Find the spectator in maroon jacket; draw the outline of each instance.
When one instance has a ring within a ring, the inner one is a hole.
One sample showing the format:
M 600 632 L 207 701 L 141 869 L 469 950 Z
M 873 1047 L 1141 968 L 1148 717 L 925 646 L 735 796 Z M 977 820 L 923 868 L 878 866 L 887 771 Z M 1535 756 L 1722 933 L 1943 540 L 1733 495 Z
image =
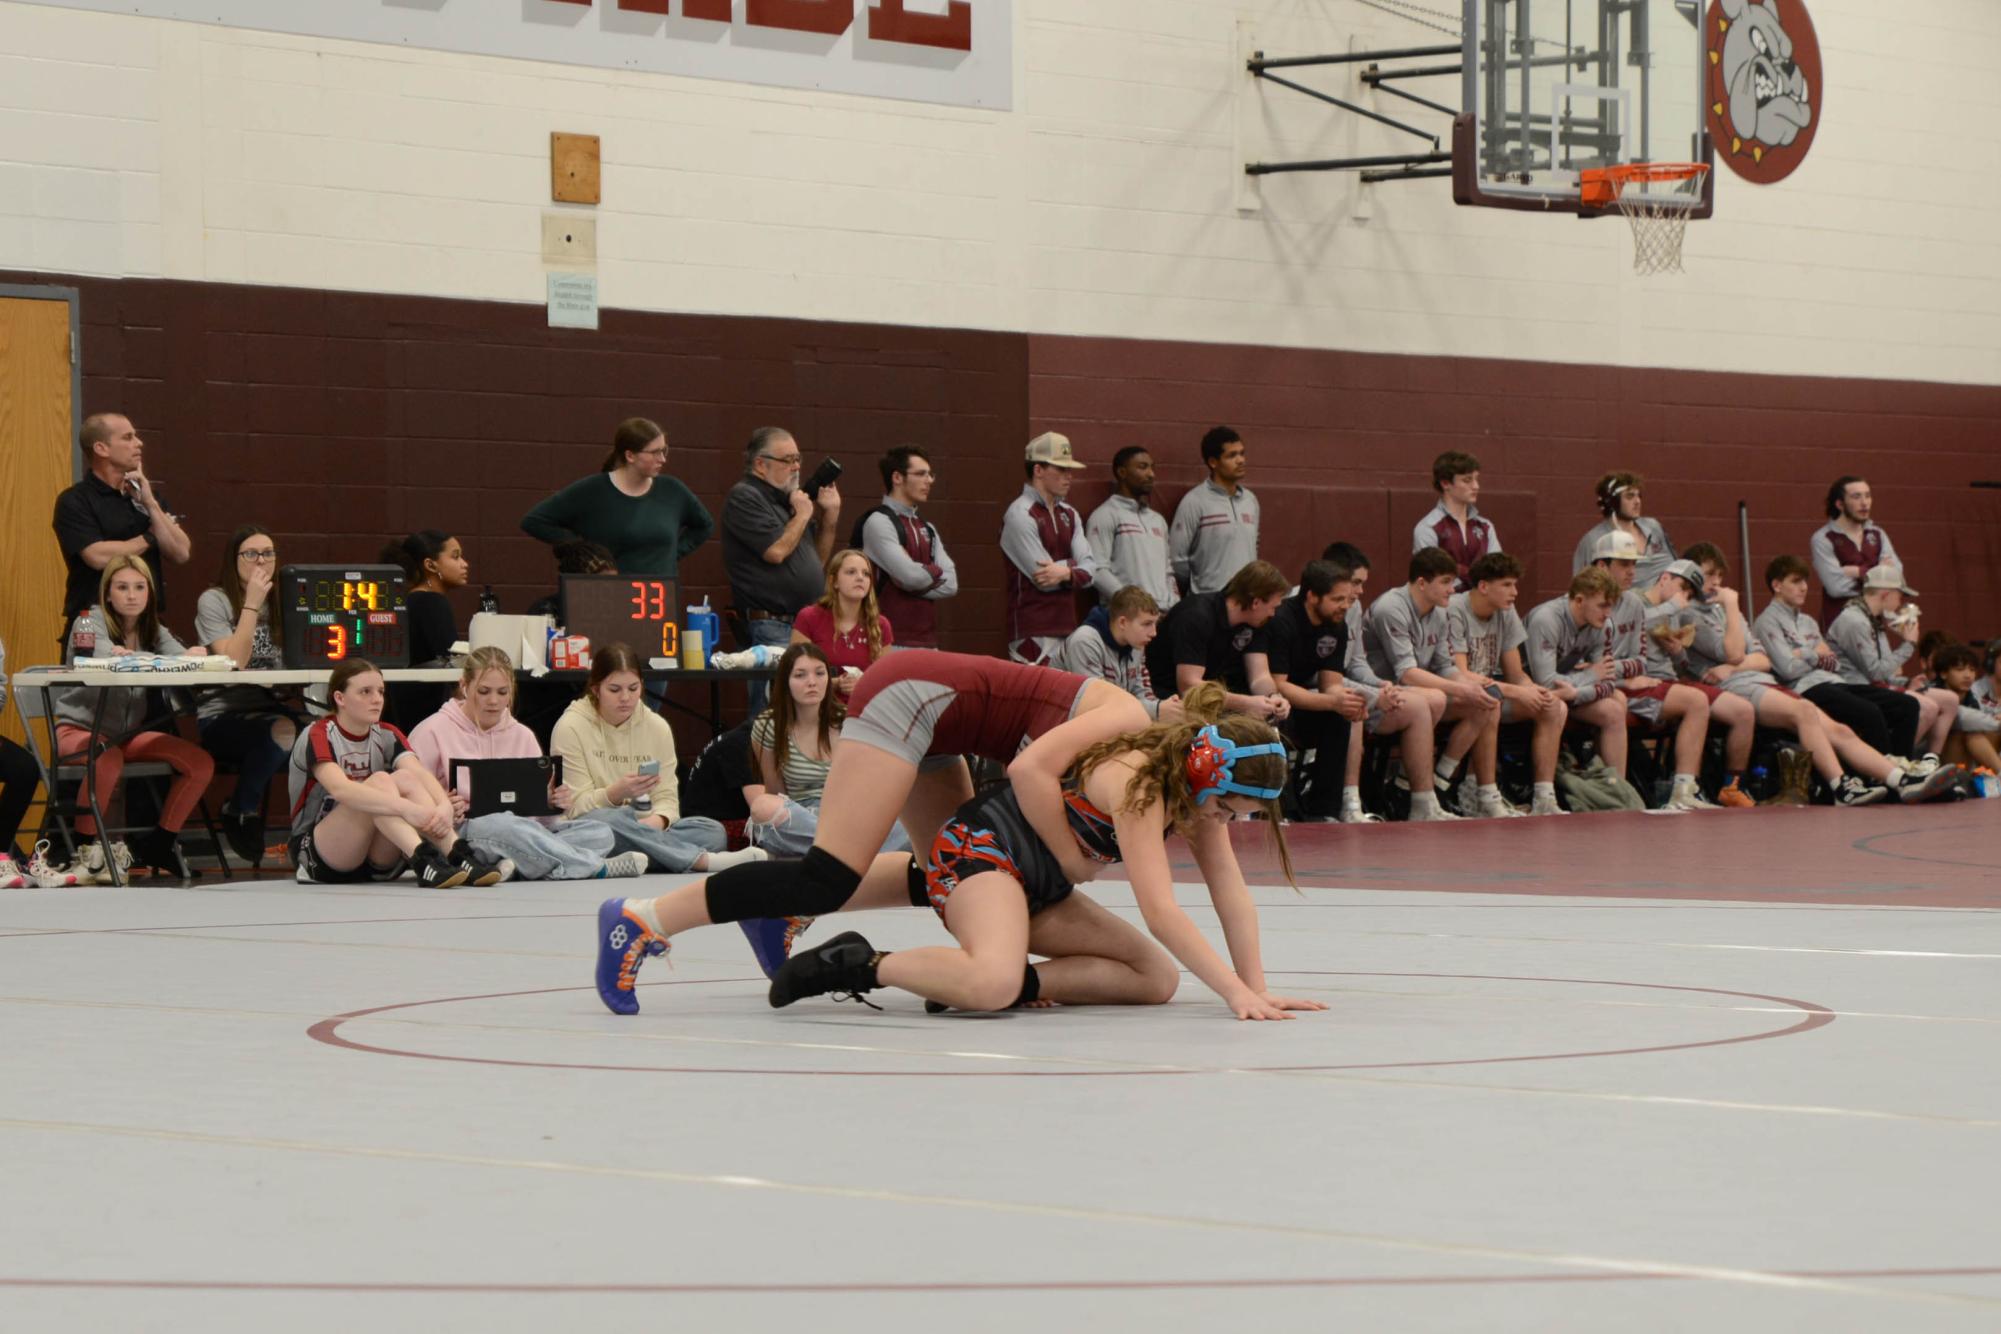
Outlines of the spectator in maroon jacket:
M 884 615 L 894 620 L 902 647 L 937 648 L 937 603 L 956 595 L 959 584 L 955 566 L 934 525 L 919 517 L 918 507 L 927 502 L 936 477 L 930 458 L 919 448 L 906 445 L 890 449 L 877 464 L 886 490 L 881 503 L 859 518 L 849 545 L 864 552 L 874 567 L 876 594 Z
M 1074 472 L 1085 466 L 1072 458 L 1071 442 L 1059 433 L 1045 432 L 1029 442 L 1025 452 L 1026 486 L 1004 513 L 1001 543 L 1006 562 L 1009 656 L 1028 665 L 1051 665 L 1069 633 L 1078 627 L 1075 590 L 1091 587 L 1096 565 L 1080 515 L 1066 500 Z
M 1819 621 L 1824 634 L 1851 599 L 1861 595 L 1864 575 L 1878 565 L 1902 566 L 1902 562 L 1886 533 L 1872 521 L 1874 495 L 1866 479 L 1846 474 L 1832 482 L 1824 504 L 1828 522 L 1813 534 L 1809 544 L 1812 564 L 1823 590 Z
M 1491 521 L 1481 517 L 1475 503 L 1480 491 L 1480 462 L 1472 455 L 1450 450 L 1437 456 L 1432 466 L 1433 484 L 1440 498 L 1431 511 L 1417 524 L 1413 536 L 1413 553 L 1437 546 L 1453 557 L 1457 570 L 1457 591 L 1469 590 L 1468 573 L 1472 564 L 1484 555 L 1503 550 L 1497 531 Z

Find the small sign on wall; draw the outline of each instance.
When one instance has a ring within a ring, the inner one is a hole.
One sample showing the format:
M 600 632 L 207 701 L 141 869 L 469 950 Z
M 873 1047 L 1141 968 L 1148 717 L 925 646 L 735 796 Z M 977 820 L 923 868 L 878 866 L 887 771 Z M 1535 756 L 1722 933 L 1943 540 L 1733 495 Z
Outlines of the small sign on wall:
M 548 272 L 547 277 L 548 323 L 551 328 L 571 328 L 596 330 L 599 326 L 598 282 L 596 273 Z

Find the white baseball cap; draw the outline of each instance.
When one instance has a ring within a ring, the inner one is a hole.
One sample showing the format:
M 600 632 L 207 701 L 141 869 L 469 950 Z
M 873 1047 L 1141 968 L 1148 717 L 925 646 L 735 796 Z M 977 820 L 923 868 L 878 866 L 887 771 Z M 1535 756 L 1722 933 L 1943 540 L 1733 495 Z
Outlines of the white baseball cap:
M 1045 432 L 1032 439 L 1026 447 L 1025 460 L 1031 463 L 1041 463 L 1067 469 L 1083 469 L 1086 465 L 1073 459 L 1070 439 L 1056 432 Z
M 1616 529 L 1597 538 L 1591 553 L 1593 561 L 1605 559 L 1624 560 L 1637 562 L 1644 553 L 1634 537 L 1622 530 Z
M 1909 597 L 1918 597 L 1918 592 L 1905 584 L 1902 566 L 1884 563 L 1874 566 L 1864 575 L 1863 586 L 1865 590 L 1894 589 Z

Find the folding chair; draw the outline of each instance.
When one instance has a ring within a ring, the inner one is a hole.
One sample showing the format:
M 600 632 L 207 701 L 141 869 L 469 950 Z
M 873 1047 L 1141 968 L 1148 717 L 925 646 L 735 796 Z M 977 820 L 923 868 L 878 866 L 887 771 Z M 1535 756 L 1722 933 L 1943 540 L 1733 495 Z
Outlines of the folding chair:
M 21 712 L 29 749 L 41 771 L 46 797 L 41 835 L 46 837 L 52 824 L 60 836 L 72 865 L 78 860 L 74 819 L 91 811 L 90 765 L 84 755 L 61 756 L 54 718 L 48 709 L 49 689 L 37 681 L 35 672 L 25 671 L 15 675 L 13 693 Z M 97 839 L 114 886 L 126 883 L 112 851 L 111 835 L 141 831 L 144 826 L 110 825 L 107 812 L 96 811 Z M 177 772 L 164 761 L 127 761 L 122 769 L 121 785 L 131 780 L 172 781 Z M 196 807 L 225 881 L 234 877 L 204 792 Z M 62 784 L 77 783 L 78 796 L 65 800 Z M 43 738 L 37 738 L 36 720 L 41 721 Z

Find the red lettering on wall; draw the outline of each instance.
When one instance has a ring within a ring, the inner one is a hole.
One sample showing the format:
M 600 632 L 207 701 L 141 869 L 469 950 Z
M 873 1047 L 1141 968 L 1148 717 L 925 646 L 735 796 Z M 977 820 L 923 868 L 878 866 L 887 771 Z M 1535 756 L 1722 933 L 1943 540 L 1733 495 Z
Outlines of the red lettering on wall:
M 853 22 L 854 0 L 747 0 L 746 20 L 751 25 L 837 36 L 845 32 Z
M 911 13 L 905 9 L 904 0 L 875 0 L 868 12 L 867 36 L 872 40 L 967 51 L 972 50 L 971 4 L 966 0 L 951 0 L 946 15 Z
M 946 14 L 915 12 L 906 9 L 906 0 L 870 0 L 866 35 L 873 41 L 971 51 L 973 46 L 970 0 L 949 0 Z M 836 36 L 846 32 L 853 23 L 855 0 L 746 0 L 745 19 L 748 25 Z M 734 0 L 681 0 L 681 12 L 684 18 L 732 23 Z M 671 14 L 672 0 L 615 0 L 616 7 L 625 11 L 663 15 Z M 587 8 L 592 6 L 595 0 L 551 0 Z

